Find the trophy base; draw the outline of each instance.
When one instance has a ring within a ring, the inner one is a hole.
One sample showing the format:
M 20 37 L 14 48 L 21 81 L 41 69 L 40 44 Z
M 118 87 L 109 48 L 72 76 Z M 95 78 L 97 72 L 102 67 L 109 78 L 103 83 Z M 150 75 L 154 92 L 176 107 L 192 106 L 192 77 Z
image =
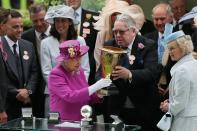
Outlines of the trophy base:
M 115 95 L 119 94 L 119 91 L 115 85 L 115 84 L 112 83 L 109 87 L 104 88 L 98 91 L 99 94 L 105 96 Z
M 81 119 L 81 127 L 87 127 L 93 124 L 92 118 L 85 118 Z

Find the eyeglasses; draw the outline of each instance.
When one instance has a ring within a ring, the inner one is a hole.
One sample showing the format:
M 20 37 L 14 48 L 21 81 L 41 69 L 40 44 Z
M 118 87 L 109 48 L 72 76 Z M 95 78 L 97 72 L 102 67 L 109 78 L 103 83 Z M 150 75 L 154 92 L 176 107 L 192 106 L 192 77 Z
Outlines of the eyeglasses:
M 130 29 L 122 30 L 117 30 L 113 29 L 114 36 L 115 34 L 116 36 L 119 32 L 119 35 L 125 35 L 123 34 L 129 30 Z

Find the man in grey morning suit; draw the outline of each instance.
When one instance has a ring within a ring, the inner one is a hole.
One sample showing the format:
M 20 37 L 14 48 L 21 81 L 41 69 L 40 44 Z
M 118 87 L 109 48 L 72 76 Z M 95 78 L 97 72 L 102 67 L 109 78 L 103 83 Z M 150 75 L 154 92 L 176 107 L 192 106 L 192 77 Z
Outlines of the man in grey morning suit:
M 37 72 L 38 72 L 37 62 L 35 56 L 35 51 L 32 43 L 29 42 L 20 38 L 23 31 L 23 26 L 22 17 L 20 13 L 16 11 L 10 9 L 10 13 L 8 18 L 5 23 L 6 29 L 6 35 L 3 37 L 1 37 L 2 44 L 3 48 L 7 55 L 7 59 L 4 63 L 7 73 L 8 76 L 7 93 L 5 108 L 6 112 L 8 116 L 8 120 L 11 120 L 16 118 L 21 117 L 22 112 L 21 110 L 23 106 L 24 105 L 31 102 L 31 94 L 33 94 L 36 89 L 38 85 L 38 76 Z

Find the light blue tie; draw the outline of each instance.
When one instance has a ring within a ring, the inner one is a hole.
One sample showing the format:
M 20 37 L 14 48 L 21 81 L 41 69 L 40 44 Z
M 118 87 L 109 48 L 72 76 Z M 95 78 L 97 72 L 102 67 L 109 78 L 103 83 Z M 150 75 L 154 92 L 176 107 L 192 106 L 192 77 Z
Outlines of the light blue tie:
M 164 37 L 163 36 L 159 39 L 158 44 L 158 63 L 161 63 L 162 61 L 163 54 L 165 49 L 164 48 Z
M 76 12 L 74 12 L 74 16 L 75 20 L 74 21 L 74 25 L 78 25 L 79 23 L 78 19 L 77 19 L 79 16 L 80 15 Z
M 77 12 L 76 12 L 74 12 L 74 16 L 76 20 L 79 15 Z

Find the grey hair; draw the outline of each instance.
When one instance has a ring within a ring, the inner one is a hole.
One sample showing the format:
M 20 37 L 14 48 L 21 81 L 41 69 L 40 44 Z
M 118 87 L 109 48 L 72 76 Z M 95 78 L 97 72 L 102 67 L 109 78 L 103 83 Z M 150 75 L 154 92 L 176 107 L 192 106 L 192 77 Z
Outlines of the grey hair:
M 190 36 L 189 35 L 185 35 L 185 36 L 179 38 L 175 40 L 177 43 L 179 47 L 183 52 L 185 55 L 192 53 L 194 48 L 193 45 L 193 43 Z
M 137 32 L 138 31 L 136 27 L 136 23 L 134 19 L 129 15 L 125 14 L 121 14 L 117 16 L 116 21 L 120 21 L 126 23 L 128 27 L 128 28 L 132 28 Z
M 167 15 L 172 16 L 173 16 L 172 8 L 171 7 L 168 3 L 162 2 L 158 4 L 152 9 L 152 18 L 153 16 L 153 15 L 156 9 L 161 7 L 165 7 Z
M 45 5 L 40 3 L 41 4 L 35 3 L 37 4 L 32 4 L 29 8 L 29 13 L 32 14 L 38 13 L 42 11 L 46 11 L 47 10 Z

